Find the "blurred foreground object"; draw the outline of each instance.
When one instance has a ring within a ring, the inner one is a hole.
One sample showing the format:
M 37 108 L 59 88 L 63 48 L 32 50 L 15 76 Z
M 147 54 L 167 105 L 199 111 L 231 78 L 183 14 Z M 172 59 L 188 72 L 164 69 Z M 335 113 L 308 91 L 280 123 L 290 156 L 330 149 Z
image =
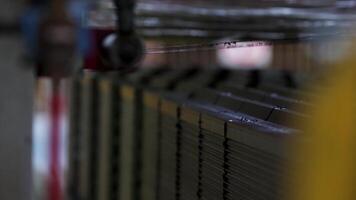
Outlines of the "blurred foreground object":
M 66 0 L 53 0 L 51 2 L 48 14 L 44 18 L 40 25 L 39 44 L 39 55 L 38 60 L 39 64 L 38 75 L 43 76 L 50 76 L 56 79 L 69 75 L 73 64 L 75 52 L 75 28 L 74 24 L 67 14 L 66 9 Z
M 114 49 L 114 54 L 112 60 L 115 60 L 115 58 L 118 58 L 117 64 L 119 69 L 121 68 L 133 66 L 139 62 L 143 55 L 143 44 L 139 37 L 136 33 L 135 26 L 135 15 L 134 11 L 136 4 L 136 0 L 114 0 L 116 7 L 116 14 L 118 18 L 117 25 L 118 31 L 117 31 L 116 52 Z
M 47 9 L 48 0 L 31 0 L 26 8 L 21 18 L 21 28 L 25 45 L 25 56 L 31 60 L 38 58 L 39 54 L 38 40 L 39 38 L 39 31 L 41 20 L 44 14 L 48 14 L 46 9 Z M 74 24 L 75 24 L 76 43 L 75 49 L 78 54 L 83 56 L 87 54 L 89 49 L 91 45 L 90 38 L 90 34 L 86 28 L 82 27 L 83 13 L 87 10 L 88 4 L 85 0 L 70 0 L 68 2 L 67 9 Z
M 74 66 L 76 39 L 75 24 L 69 16 L 67 12 L 67 0 L 51 0 L 48 13 L 44 18 L 39 29 L 39 44 L 38 67 L 37 75 L 42 77 L 44 76 L 52 78 L 52 85 L 51 112 L 50 147 L 50 165 L 49 163 L 50 172 L 48 188 L 48 200 L 58 200 L 62 199 L 62 186 L 60 178 L 60 116 L 64 107 L 62 100 L 62 96 L 60 93 L 60 81 L 72 74 Z
M 299 137 L 296 151 L 297 159 L 297 163 L 293 163 L 293 180 L 289 199 L 296 200 L 351 200 L 356 198 L 355 188 L 356 174 L 356 159 L 355 155 L 356 137 L 356 94 L 355 90 L 356 72 L 356 61 L 355 57 L 349 57 L 340 63 L 337 73 L 333 71 L 329 75 L 328 86 L 315 100 L 315 104 L 319 106 L 312 113 L 312 119 L 306 125 L 306 133 Z

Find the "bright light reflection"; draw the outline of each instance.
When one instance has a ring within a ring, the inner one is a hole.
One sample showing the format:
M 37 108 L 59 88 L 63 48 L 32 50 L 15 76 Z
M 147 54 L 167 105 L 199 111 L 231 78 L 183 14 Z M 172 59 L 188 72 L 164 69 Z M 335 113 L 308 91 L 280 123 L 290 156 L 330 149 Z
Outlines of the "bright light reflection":
M 231 48 L 221 49 L 217 51 L 217 59 L 219 64 L 226 68 L 233 69 L 239 69 L 264 68 L 268 67 L 271 62 L 272 58 L 273 50 L 272 46 L 267 45 L 261 46 L 252 46 L 257 42 L 241 42 L 236 46 L 241 46 L 236 48 Z

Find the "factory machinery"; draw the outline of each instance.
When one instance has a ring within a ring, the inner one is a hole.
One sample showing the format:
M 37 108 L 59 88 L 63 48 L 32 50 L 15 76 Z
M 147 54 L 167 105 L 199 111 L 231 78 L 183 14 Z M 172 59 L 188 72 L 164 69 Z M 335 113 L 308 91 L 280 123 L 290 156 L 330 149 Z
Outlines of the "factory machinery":
M 121 54 L 113 54 L 124 60 L 123 49 L 128 49 L 134 61 L 142 52 L 147 58 L 162 55 L 165 59 L 161 66 L 128 71 L 117 71 L 127 65 L 136 66 L 128 59 L 126 63 L 117 64 L 110 56 L 106 50 L 100 47 L 88 60 L 91 64 L 71 78 L 71 123 L 69 139 L 69 165 L 66 191 L 68 199 L 75 200 L 257 200 L 272 200 L 285 199 L 288 195 L 288 161 L 293 156 L 289 148 L 290 140 L 303 133 L 298 124 L 311 119 L 308 112 L 316 107 L 311 99 L 317 96 L 315 91 L 324 89 L 324 85 L 314 84 L 314 88 L 306 88 L 307 83 L 320 79 L 315 72 L 326 64 L 314 57 L 320 49 L 323 59 L 333 55 L 336 42 L 329 42 L 330 37 L 340 36 L 344 39 L 350 37 L 352 27 L 355 17 L 351 14 L 354 7 L 345 1 L 279 1 L 274 2 L 262 1 L 258 4 L 241 1 L 239 5 L 224 0 L 220 5 L 229 5 L 230 9 L 219 9 L 216 2 L 206 2 L 205 7 L 189 2 L 143 2 L 137 2 L 136 15 L 137 32 L 120 30 L 116 33 L 121 39 Z M 272 70 L 222 70 L 212 57 L 218 49 L 231 48 L 242 48 L 245 41 L 260 41 L 252 44 L 273 46 Z M 113 26 L 112 15 L 113 6 L 104 4 L 107 8 L 104 20 L 100 22 L 99 11 L 91 16 L 89 25 L 100 40 L 109 35 L 108 27 Z M 159 41 L 164 45 L 133 50 L 129 48 L 143 48 L 133 36 L 142 35 L 146 41 Z M 168 23 L 169 16 L 176 16 Z M 126 44 L 124 38 L 131 38 Z
M 70 138 L 70 149 L 69 194 L 72 199 L 279 199 L 284 195 L 283 176 L 288 156 L 287 144 L 288 139 L 299 132 L 294 122 L 308 119 L 307 115 L 300 111 L 314 107 L 309 101 L 313 93 L 290 88 L 287 80 L 280 71 L 268 72 L 260 72 L 263 81 L 253 84 L 256 71 L 244 71 L 236 72 L 228 71 L 189 69 L 185 70 L 171 70 L 164 68 L 151 70 L 144 70 L 128 75 L 87 73 L 79 76 L 73 82 L 74 91 L 72 97 L 72 124 Z M 292 79 L 304 82 L 307 78 L 301 75 Z

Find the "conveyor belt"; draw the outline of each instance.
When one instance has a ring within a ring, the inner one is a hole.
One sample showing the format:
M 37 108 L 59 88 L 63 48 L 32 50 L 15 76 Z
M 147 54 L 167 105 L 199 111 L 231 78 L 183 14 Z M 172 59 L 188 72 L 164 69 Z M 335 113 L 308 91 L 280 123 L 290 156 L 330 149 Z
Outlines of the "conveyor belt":
M 309 117 L 298 110 L 297 107 L 307 108 L 313 106 L 303 100 L 303 93 L 296 89 L 289 94 L 287 88 L 283 94 L 277 95 L 263 83 L 258 88 L 248 88 L 240 81 L 233 85 L 232 79 L 225 81 L 227 71 L 202 71 L 194 69 L 179 71 L 158 69 L 141 71 L 127 76 L 96 74 L 84 74 L 73 81 L 73 89 L 78 95 L 72 95 L 72 120 L 70 154 L 70 169 L 69 190 L 71 199 L 141 199 L 146 200 L 165 199 L 232 199 L 279 199 L 284 190 L 281 182 L 288 154 L 285 150 L 286 142 L 291 135 L 299 133 L 291 121 L 305 120 Z M 234 80 L 247 80 L 246 73 L 242 71 Z M 293 94 L 302 94 L 301 99 L 297 100 L 292 97 Z M 279 85 L 275 91 L 282 90 Z

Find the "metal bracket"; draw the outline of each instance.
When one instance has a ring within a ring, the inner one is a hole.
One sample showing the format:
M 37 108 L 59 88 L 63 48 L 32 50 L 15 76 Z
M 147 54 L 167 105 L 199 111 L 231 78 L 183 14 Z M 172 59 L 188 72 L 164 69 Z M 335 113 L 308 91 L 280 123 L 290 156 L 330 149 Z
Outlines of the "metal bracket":
M 142 41 L 135 31 L 135 14 L 134 10 L 135 10 L 136 0 L 113 0 L 116 7 L 117 23 L 117 37 L 114 46 L 112 57 L 114 64 L 116 69 L 121 69 L 130 68 L 137 64 L 142 58 L 144 53 L 144 46 Z

